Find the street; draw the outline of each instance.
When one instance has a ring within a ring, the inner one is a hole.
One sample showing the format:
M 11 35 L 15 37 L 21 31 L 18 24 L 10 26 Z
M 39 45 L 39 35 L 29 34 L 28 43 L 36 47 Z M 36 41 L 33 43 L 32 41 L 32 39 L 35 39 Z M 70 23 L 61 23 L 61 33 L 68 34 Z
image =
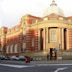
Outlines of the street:
M 33 64 L 35 65 L 29 64 L 22 65 L 8 64 L 0 64 L 0 72 L 72 72 L 72 64 Z

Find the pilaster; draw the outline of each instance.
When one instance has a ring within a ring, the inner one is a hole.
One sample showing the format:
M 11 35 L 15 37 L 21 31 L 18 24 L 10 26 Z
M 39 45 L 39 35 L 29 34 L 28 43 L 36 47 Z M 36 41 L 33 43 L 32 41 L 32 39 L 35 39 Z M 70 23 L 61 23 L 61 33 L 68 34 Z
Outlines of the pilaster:
M 46 28 L 43 28 L 43 50 L 46 51 Z
M 62 27 L 62 50 L 64 50 L 64 29 Z
M 40 50 L 40 29 L 38 29 L 38 50 Z

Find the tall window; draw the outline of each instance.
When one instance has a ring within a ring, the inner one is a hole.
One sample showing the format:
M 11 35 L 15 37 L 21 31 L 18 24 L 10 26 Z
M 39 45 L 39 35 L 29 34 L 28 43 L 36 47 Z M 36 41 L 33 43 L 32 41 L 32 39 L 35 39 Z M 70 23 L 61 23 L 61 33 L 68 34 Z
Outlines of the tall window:
M 50 42 L 56 42 L 56 38 L 57 38 L 56 34 L 56 30 L 54 29 L 50 29 Z
M 26 43 L 23 43 L 23 48 L 22 46 L 23 49 L 23 53 L 25 51 L 26 47 Z
M 34 38 L 32 38 L 32 47 L 34 47 Z
M 6 51 L 6 53 L 9 53 L 9 46 L 7 46 Z
M 14 52 L 17 53 L 18 52 L 17 49 L 18 45 L 16 43 L 15 45 L 14 49 L 15 48 Z
M 13 53 L 13 43 L 10 47 L 10 52 Z

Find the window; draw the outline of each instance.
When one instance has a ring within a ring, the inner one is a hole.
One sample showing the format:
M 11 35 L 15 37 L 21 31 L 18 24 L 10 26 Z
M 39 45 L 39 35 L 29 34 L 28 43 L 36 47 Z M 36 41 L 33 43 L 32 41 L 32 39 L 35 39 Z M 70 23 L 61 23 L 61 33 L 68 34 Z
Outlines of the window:
M 18 31 L 20 29 L 17 27 L 16 26 L 15 31 Z
M 34 19 L 32 19 L 32 23 L 36 23 L 36 20 Z
M 10 52 L 13 53 L 13 45 L 11 45 L 10 48 Z
M 59 17 L 59 20 L 63 20 L 63 17 Z
M 26 47 L 26 43 L 23 43 L 23 51 Z
M 50 29 L 50 42 L 56 42 L 56 30 L 54 29 Z
M 17 53 L 18 52 L 17 49 L 18 45 L 16 43 L 14 47 L 15 48 L 14 52 Z
M 32 47 L 34 47 L 34 38 L 32 38 Z
M 70 19 L 68 20 L 69 24 L 72 24 L 72 21 Z
M 47 21 L 48 19 L 49 18 L 44 18 L 44 21 Z
M 7 46 L 6 51 L 6 53 L 9 53 L 9 46 Z

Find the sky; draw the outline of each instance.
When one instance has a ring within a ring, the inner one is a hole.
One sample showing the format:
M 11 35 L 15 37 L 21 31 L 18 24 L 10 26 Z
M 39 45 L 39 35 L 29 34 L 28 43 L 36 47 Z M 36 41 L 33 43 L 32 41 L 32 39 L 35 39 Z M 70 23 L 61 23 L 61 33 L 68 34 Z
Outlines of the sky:
M 48 9 L 48 8 L 50 5 L 52 1 L 53 0 L 0 0 L 0 27 L 5 26 L 10 28 L 18 24 L 19 24 L 21 17 L 25 15 L 26 14 L 30 14 L 36 16 L 42 17 L 45 10 Z M 72 0 L 55 0 L 58 6 L 59 7 L 64 11 L 64 15 L 67 16 L 72 16 Z

